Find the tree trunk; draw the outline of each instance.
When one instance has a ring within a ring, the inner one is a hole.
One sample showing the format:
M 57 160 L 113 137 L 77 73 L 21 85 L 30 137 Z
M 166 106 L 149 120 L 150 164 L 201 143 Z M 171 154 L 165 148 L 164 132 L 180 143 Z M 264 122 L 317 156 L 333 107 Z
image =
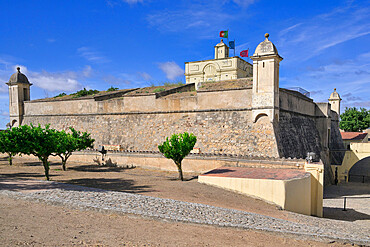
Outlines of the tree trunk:
M 62 159 L 62 167 L 63 171 L 66 171 L 66 160 L 64 159 Z
M 12 154 L 10 153 L 8 153 L 9 157 L 8 156 L 9 165 L 12 166 Z
M 179 179 L 182 181 L 184 181 L 183 176 L 182 167 L 181 162 L 177 163 L 176 164 L 178 169 L 179 175 Z
M 66 171 L 66 163 L 68 158 L 70 157 L 71 153 L 67 153 L 64 158 L 62 155 L 57 155 L 61 158 L 62 162 L 62 167 L 63 171 Z
M 50 170 L 48 160 L 47 158 L 42 158 L 42 162 L 44 167 L 45 175 L 46 179 L 49 180 L 50 180 L 49 175 L 49 168 Z

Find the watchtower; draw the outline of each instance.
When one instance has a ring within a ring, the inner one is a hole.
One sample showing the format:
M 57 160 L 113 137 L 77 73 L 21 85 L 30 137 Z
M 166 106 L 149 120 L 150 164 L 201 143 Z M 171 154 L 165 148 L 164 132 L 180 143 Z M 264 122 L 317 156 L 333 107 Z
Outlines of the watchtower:
M 20 72 L 20 67 L 17 67 L 17 72 L 12 75 L 9 80 L 7 84 L 9 87 L 9 105 L 10 123 L 10 127 L 16 127 L 21 125 L 23 119 L 24 111 L 24 101 L 30 101 L 30 88 L 31 84 L 26 76 Z
M 222 39 L 221 38 L 221 42 L 216 45 L 215 48 L 215 59 L 219 59 L 228 58 L 229 56 L 229 47 L 224 43 Z
M 251 59 L 253 60 L 253 80 L 252 103 L 252 114 L 253 122 L 256 122 L 260 116 L 268 116 L 271 122 L 279 120 L 279 64 L 283 58 L 279 56 L 278 52 L 274 44 L 268 40 L 270 34 L 266 33 L 265 36 L 265 40 L 258 45 Z
M 337 93 L 336 88 L 334 88 L 334 92 L 332 93 L 331 94 L 329 99 L 328 100 L 331 105 L 331 109 L 338 114 L 339 117 L 340 113 L 340 101 L 343 99 L 341 99 L 339 94 Z

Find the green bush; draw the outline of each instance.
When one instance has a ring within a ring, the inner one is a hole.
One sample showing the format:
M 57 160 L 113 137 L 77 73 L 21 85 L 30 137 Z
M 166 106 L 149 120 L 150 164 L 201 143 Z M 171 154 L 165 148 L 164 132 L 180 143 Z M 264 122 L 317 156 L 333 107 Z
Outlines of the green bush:
M 73 94 L 73 98 L 77 98 L 85 96 L 92 95 L 99 93 L 99 91 L 98 90 L 94 90 L 90 89 L 91 90 L 86 90 L 86 88 L 82 89 L 84 90 L 80 90 L 75 93 L 71 94 L 72 96 Z
M 61 93 L 55 96 L 54 98 L 66 96 L 67 94 L 63 92 L 64 93 Z
M 166 90 L 163 88 L 157 88 L 152 91 L 155 93 L 161 92 Z
M 109 92 L 116 91 L 120 88 L 117 88 L 112 86 L 105 91 Z
M 180 86 L 184 85 L 184 83 L 180 81 L 178 82 L 166 82 L 162 84 L 165 86 Z
M 174 134 L 169 138 L 167 137 L 165 142 L 161 145 L 158 146 L 160 152 L 163 153 L 166 158 L 171 159 L 173 160 L 176 165 L 178 169 L 179 175 L 179 179 L 183 181 L 182 162 L 182 161 L 190 152 L 194 147 L 197 140 L 196 136 L 191 133 L 191 134 L 185 132 L 181 134 Z

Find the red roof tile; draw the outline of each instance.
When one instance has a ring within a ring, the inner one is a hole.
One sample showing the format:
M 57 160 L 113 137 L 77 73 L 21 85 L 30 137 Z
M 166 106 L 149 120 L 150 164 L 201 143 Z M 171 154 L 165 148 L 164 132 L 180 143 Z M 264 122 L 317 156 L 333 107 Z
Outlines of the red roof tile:
M 362 140 L 366 137 L 367 133 L 359 132 L 341 132 L 342 138 L 344 140 Z

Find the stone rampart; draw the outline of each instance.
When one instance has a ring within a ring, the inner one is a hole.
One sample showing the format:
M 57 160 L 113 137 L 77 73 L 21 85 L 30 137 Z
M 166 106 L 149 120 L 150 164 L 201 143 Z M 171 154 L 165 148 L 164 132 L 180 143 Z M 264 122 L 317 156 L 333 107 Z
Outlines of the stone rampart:
M 280 117 L 278 123 L 271 123 L 267 117 L 262 117 L 254 124 L 252 119 L 251 94 L 252 88 L 214 91 L 190 92 L 181 93 L 174 89 L 172 93 L 161 94 L 159 98 L 157 94 L 137 95 L 120 95 L 114 98 L 108 97 L 98 100 L 94 98 L 79 100 L 67 100 L 35 101 L 25 102 L 26 113 L 24 117 L 24 124 L 51 124 L 51 127 L 58 129 L 67 129 L 71 126 L 78 130 L 90 132 L 96 141 L 94 145 L 121 145 L 123 150 L 156 151 L 158 145 L 162 143 L 169 135 L 186 131 L 194 133 L 198 140 L 196 146 L 203 153 L 220 153 L 268 157 L 305 158 L 308 151 L 320 153 L 320 138 L 315 123 L 315 103 L 307 97 L 298 95 L 290 90 L 280 90 Z

